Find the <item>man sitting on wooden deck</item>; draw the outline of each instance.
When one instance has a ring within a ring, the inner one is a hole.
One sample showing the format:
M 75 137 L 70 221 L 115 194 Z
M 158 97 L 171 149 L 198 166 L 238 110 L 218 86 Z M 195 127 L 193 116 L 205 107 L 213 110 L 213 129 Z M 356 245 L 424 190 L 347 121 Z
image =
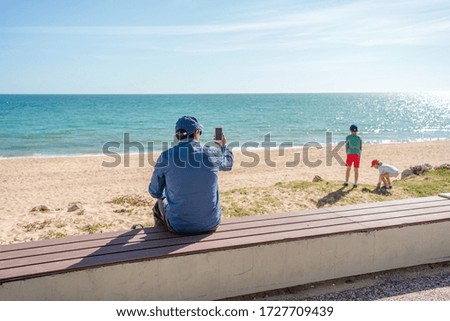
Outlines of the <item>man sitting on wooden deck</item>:
M 149 192 L 151 196 L 158 199 L 153 209 L 155 225 L 165 225 L 170 232 L 190 235 L 207 233 L 215 230 L 220 223 L 221 213 L 218 186 L 218 170 L 228 171 L 232 169 L 233 161 L 233 155 L 226 145 L 226 137 L 222 133 L 222 140 L 214 142 L 220 147 L 208 146 L 201 146 L 199 140 L 203 128 L 194 116 L 183 116 L 176 123 L 176 136 L 179 141 L 178 145 L 162 153 L 157 161 L 149 187 Z

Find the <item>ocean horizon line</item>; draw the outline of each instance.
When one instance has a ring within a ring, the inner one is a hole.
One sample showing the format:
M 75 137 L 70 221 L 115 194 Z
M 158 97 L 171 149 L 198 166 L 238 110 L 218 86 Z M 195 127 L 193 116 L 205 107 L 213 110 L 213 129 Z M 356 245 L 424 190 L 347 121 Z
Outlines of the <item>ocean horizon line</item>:
M 162 95 L 285 95 L 330 94 L 330 95 L 337 94 L 446 94 L 450 95 L 450 91 L 440 90 L 425 90 L 411 91 L 409 90 L 405 91 L 400 90 L 396 91 L 321 91 L 299 92 L 209 92 L 195 92 L 157 93 L 0 93 L 0 95 L 7 96 L 83 96 L 140 96 L 138 95 L 149 96 L 153 95 L 157 96 Z

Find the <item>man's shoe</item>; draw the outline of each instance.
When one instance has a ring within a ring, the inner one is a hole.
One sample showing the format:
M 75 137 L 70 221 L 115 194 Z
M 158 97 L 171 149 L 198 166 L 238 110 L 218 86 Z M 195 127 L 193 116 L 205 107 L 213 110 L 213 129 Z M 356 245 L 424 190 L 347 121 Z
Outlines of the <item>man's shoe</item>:
M 346 187 L 349 185 L 347 182 L 344 182 L 343 186 Z
M 353 185 L 355 189 L 356 188 L 358 187 L 358 183 L 356 183 Z

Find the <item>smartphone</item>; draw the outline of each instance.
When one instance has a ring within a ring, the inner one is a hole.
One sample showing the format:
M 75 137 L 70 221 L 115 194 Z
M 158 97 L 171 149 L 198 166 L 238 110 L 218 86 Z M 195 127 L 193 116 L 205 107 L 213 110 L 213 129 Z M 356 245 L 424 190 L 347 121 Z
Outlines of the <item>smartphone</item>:
M 223 140 L 222 139 L 222 127 L 216 127 L 215 129 L 215 133 L 214 140 L 219 141 Z

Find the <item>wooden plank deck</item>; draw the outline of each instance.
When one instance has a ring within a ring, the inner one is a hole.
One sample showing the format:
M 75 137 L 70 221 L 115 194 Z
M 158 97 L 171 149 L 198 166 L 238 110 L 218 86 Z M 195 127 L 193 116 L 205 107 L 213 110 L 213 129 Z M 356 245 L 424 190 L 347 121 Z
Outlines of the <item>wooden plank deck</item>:
M 170 257 L 190 255 L 292 241 L 350 233 L 359 233 L 395 227 L 401 227 L 435 222 L 450 221 L 450 199 L 437 196 L 422 198 L 327 208 L 273 215 L 266 215 L 251 217 L 224 219 L 218 230 L 212 234 L 193 236 L 181 236 L 169 233 L 162 228 L 154 228 L 80 236 L 0 246 L 0 284 L 7 282 L 88 269 L 122 263 L 146 261 Z

